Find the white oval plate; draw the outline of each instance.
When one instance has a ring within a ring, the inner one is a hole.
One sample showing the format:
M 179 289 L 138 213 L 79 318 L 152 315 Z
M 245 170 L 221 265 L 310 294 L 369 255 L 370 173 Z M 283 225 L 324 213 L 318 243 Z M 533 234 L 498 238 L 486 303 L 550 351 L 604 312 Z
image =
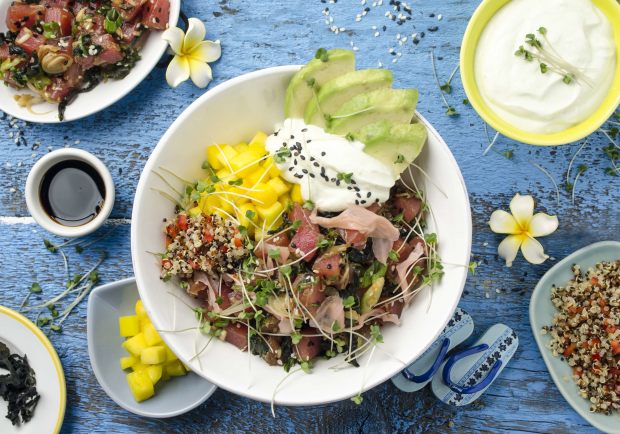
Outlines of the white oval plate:
M 0 399 L 0 433 L 38 434 L 59 433 L 64 418 L 66 402 L 66 391 L 65 380 L 62 366 L 57 354 L 48 339 L 35 325 L 22 315 L 0 305 L 0 341 L 6 344 L 13 353 L 28 356 L 28 361 L 36 376 L 36 387 L 40 398 L 33 417 L 29 422 L 18 427 L 14 427 L 6 417 L 7 409 L 7 403 Z M 0 374 L 6 374 L 4 370 L 0 370 Z
M 368 364 L 368 356 L 359 361 L 363 368 L 350 368 L 338 371 L 330 368 L 342 359 L 318 360 L 311 375 L 296 374 L 285 381 L 273 396 L 277 386 L 286 374 L 282 367 L 269 365 L 259 358 L 240 351 L 232 345 L 215 339 L 198 357 L 194 357 L 206 344 L 209 337 L 192 333 L 162 333 L 162 337 L 176 354 L 197 373 L 216 385 L 234 393 L 262 401 L 285 405 L 313 405 L 346 399 L 386 381 L 422 354 L 441 332 L 457 306 L 466 279 L 471 245 L 471 216 L 467 192 L 457 164 L 448 147 L 435 130 L 421 117 L 428 129 L 429 139 L 416 163 L 424 168 L 433 181 L 416 177 L 418 184 L 426 193 L 435 218 L 429 220 L 429 227 L 438 233 L 440 255 L 445 262 L 461 266 L 446 266 L 444 278 L 430 291 L 422 291 L 404 313 L 400 327 L 386 326 L 383 331 L 384 343 L 380 345 Z M 284 120 L 284 97 L 286 86 L 299 67 L 293 65 L 265 69 L 234 78 L 208 91 L 183 112 L 164 135 L 148 160 L 138 185 L 133 208 L 131 242 L 133 264 L 140 295 L 153 322 L 158 330 L 178 330 L 197 326 L 194 312 L 183 303 L 194 304 L 174 283 L 164 283 L 159 279 L 160 267 L 158 260 L 150 252 L 164 251 L 163 218 L 173 216 L 173 204 L 155 190 L 166 190 L 166 184 L 152 171 L 162 166 L 187 180 L 205 176 L 200 166 L 206 157 L 206 147 L 213 143 L 236 143 L 250 138 L 259 130 L 271 133 L 276 123 Z
M 89 92 L 80 94 L 71 105 L 67 105 L 64 122 L 72 121 L 86 117 L 105 109 L 122 98 L 135 88 L 147 76 L 160 60 L 167 47 L 167 42 L 160 38 L 162 31 L 152 30 L 140 52 L 141 59 L 123 80 L 110 80 L 99 85 Z M 44 103 L 33 106 L 32 110 L 39 114 L 33 114 L 26 108 L 20 107 L 14 99 L 15 95 L 32 92 L 26 89 L 18 90 L 5 85 L 0 80 L 0 110 L 14 117 L 33 123 L 57 123 L 61 122 L 58 118 L 58 104 Z M 12 0 L 0 0 L 0 32 L 5 32 L 7 28 L 5 21 L 6 14 Z M 170 0 L 170 25 L 176 25 L 180 11 L 180 0 Z

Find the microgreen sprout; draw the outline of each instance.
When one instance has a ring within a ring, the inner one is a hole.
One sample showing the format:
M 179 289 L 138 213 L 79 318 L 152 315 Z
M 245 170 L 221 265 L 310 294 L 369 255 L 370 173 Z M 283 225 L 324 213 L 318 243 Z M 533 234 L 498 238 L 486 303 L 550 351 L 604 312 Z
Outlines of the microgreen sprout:
M 351 173 L 338 173 L 337 175 L 337 179 L 340 180 L 341 180 L 348 184 L 351 184 L 352 180 L 353 173 L 349 172 Z
M 528 33 L 525 37 L 525 45 L 521 45 L 515 52 L 515 56 L 522 58 L 527 62 L 531 62 L 535 60 L 539 63 L 539 69 L 541 74 L 545 74 L 548 72 L 552 72 L 561 76 L 563 83 L 569 85 L 575 81 L 582 81 L 592 88 L 592 84 L 580 70 L 562 58 L 552 46 L 547 38 L 547 29 L 544 27 L 540 27 L 537 31 L 538 35 L 542 37 L 544 43 L 539 39 L 535 33 Z
M 398 154 L 396 160 L 395 159 L 395 164 L 400 164 L 405 162 L 405 158 L 402 154 Z
M 442 86 L 438 78 L 436 66 L 435 61 L 434 51 L 431 50 L 430 54 L 431 58 L 431 63 L 434 77 L 437 85 L 440 90 L 440 94 L 446 108 L 445 114 L 450 117 L 454 117 L 458 116 L 458 112 L 453 106 L 449 104 L 444 94 L 447 85 L 449 86 L 450 92 L 446 93 L 450 93 L 452 89 L 450 83 L 454 74 L 457 69 L 455 68 L 448 81 Z

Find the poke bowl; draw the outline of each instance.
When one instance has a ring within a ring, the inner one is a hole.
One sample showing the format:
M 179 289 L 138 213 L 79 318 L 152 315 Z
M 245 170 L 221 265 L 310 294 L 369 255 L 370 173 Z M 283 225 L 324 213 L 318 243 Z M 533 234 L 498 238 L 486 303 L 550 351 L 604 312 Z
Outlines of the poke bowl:
M 180 0 L 115 0 L 111 2 L 75 2 L 67 0 L 53 0 L 19 1 L 1 0 L 0 5 L 0 73 L 0 109 L 14 117 L 33 123 L 55 123 L 80 119 L 101 111 L 119 100 L 141 83 L 158 63 L 168 44 L 161 36 L 163 29 L 177 24 L 180 11 Z
M 425 127 L 428 133 L 425 146 L 411 167 L 412 181 L 424 191 L 424 200 L 430 210 L 427 224 L 429 232 L 438 234 L 437 252 L 443 265 L 443 276 L 431 286 L 424 287 L 403 310 L 398 325 L 383 325 L 375 351 L 365 353 L 356 360 L 358 367 L 343 365 L 345 354 L 335 354 L 329 360 L 315 359 L 310 369 L 293 368 L 286 372 L 280 362 L 270 365 L 263 360 L 224 341 L 224 335 L 211 333 L 203 328 L 203 334 L 183 331 L 197 329 L 197 318 L 204 319 L 210 314 L 203 309 L 204 301 L 191 297 L 172 280 L 162 279 L 162 251 L 166 250 L 165 221 L 175 213 L 169 192 L 186 189 L 185 181 L 204 178 L 205 149 L 241 142 L 244 148 L 257 131 L 274 132 L 274 125 L 284 122 L 289 81 L 301 69 L 296 64 L 260 70 L 234 78 L 206 92 L 177 118 L 159 142 L 145 166 L 137 188 L 132 216 L 131 243 L 133 265 L 140 294 L 148 314 L 170 348 L 196 373 L 225 390 L 253 399 L 279 405 L 315 405 L 351 398 L 385 381 L 419 357 L 440 333 L 456 308 L 466 280 L 471 244 L 471 217 L 467 191 L 458 166 L 448 147 L 435 130 L 423 117 L 417 114 L 417 122 Z M 279 255 L 269 253 L 277 263 Z M 248 296 L 258 305 L 257 298 Z M 347 174 L 341 180 L 348 183 Z M 244 215 L 253 217 L 253 212 Z

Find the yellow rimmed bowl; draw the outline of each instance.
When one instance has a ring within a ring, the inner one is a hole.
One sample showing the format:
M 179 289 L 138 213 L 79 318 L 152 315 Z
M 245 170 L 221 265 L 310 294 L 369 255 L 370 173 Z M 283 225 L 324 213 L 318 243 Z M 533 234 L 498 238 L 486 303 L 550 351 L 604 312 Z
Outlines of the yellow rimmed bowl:
M 612 26 L 616 49 L 616 65 L 615 78 L 605 98 L 597 110 L 586 119 L 579 123 L 565 130 L 549 134 L 532 133 L 518 128 L 507 122 L 499 116 L 486 104 L 479 91 L 474 71 L 476 50 L 480 38 L 487 25 L 497 12 L 512 0 L 483 0 L 474 13 L 469 22 L 463 38 L 460 55 L 460 62 L 461 76 L 465 92 L 471 105 L 482 118 L 486 122 L 498 132 L 510 138 L 527 144 L 543 146 L 564 145 L 582 139 L 597 130 L 614 112 L 620 103 L 620 4 L 615 0 L 592 0 L 593 4 L 605 14 Z

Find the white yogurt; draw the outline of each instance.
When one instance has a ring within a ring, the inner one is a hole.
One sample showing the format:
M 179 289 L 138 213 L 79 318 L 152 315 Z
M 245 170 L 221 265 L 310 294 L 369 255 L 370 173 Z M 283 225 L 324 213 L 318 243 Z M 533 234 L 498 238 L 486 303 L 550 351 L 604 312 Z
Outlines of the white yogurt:
M 483 99 L 502 119 L 523 130 L 535 133 L 551 133 L 564 130 L 584 120 L 596 110 L 604 99 L 613 81 L 616 64 L 615 44 L 611 25 L 606 16 L 589 0 L 511 0 L 491 19 L 480 38 L 475 57 L 475 77 Z M 544 49 L 555 53 L 582 74 L 583 79 L 578 78 L 569 84 L 564 83 L 562 75 L 549 70 L 545 74 L 541 73 L 539 62 L 535 59 L 529 62 L 513 53 L 521 46 L 535 52 L 525 41 L 525 35 L 533 32 L 541 42 Z M 545 38 L 536 31 L 542 26 L 547 30 Z
M 320 211 L 341 211 L 352 205 L 370 206 L 374 203 L 381 203 L 387 200 L 394 182 L 391 169 L 381 162 L 363 151 L 364 144 L 358 141 L 351 141 L 344 137 L 327 133 L 320 127 L 305 124 L 302 119 L 285 119 L 281 127 L 277 128 L 275 133 L 267 138 L 266 149 L 274 156 L 274 160 L 288 182 L 300 184 L 303 199 L 312 201 Z

